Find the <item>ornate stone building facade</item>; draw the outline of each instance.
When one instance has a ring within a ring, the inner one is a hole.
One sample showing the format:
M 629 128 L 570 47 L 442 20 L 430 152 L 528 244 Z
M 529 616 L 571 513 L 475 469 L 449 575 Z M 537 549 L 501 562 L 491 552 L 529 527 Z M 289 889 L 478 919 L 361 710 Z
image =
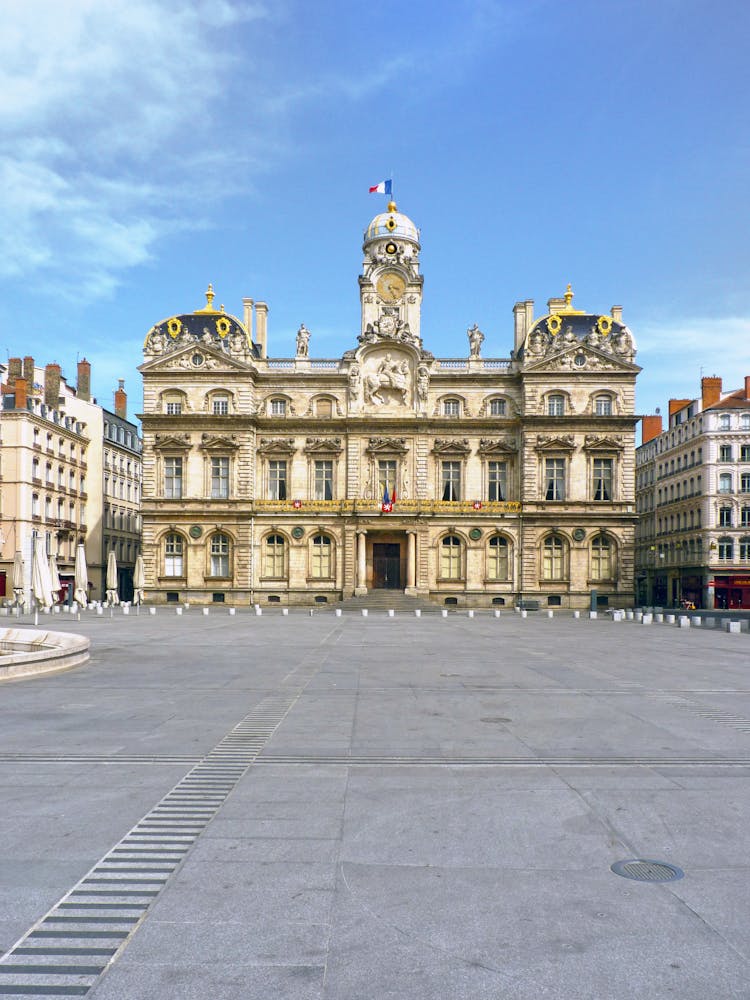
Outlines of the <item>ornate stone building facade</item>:
M 161 321 L 148 332 L 144 345 L 143 482 L 143 545 L 149 599 L 160 601 L 299 604 L 328 603 L 383 587 L 463 606 L 488 606 L 534 600 L 544 606 L 587 607 L 594 589 L 601 604 L 631 605 L 633 596 L 635 365 L 635 344 L 617 306 L 606 316 L 574 309 L 572 293 L 549 301 L 547 314 L 535 320 L 530 300 L 514 306 L 514 347 L 509 359 L 482 357 L 483 332 L 469 328 L 467 357 L 435 358 L 422 338 L 419 231 L 392 203 L 366 228 L 360 277 L 361 325 L 356 344 L 336 360 L 310 357 L 311 331 L 299 328 L 295 358 L 268 357 L 266 304 L 245 299 L 243 321 L 214 307 L 210 285 L 205 308 Z

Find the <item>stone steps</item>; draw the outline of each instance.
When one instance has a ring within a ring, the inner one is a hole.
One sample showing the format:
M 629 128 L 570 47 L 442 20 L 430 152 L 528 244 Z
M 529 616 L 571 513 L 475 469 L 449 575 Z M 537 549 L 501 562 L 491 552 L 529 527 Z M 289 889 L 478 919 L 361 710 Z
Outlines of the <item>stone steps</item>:
M 410 596 L 399 590 L 373 590 L 366 595 L 348 598 L 335 605 L 343 610 L 356 610 L 365 608 L 369 610 L 394 610 L 400 612 L 411 612 L 418 610 L 429 612 L 435 612 L 440 610 L 439 606 L 428 599 Z

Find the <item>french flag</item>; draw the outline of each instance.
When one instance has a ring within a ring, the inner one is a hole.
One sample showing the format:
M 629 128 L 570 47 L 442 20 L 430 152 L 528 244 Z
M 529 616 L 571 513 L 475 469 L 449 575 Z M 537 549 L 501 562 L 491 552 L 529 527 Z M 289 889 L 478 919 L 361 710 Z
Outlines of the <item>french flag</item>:
M 369 188 L 369 193 L 379 193 L 391 196 L 392 194 L 392 179 L 387 179 L 389 180 L 382 181 L 376 185 Z

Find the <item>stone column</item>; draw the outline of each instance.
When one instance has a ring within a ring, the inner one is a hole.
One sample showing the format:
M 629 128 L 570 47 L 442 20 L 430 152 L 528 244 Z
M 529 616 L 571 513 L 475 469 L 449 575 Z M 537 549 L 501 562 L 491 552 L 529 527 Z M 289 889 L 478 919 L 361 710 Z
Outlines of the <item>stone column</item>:
M 366 538 L 367 532 L 363 530 L 357 533 L 357 572 L 356 579 L 355 596 L 365 596 L 367 593 L 366 580 Z
M 407 531 L 408 548 L 407 551 L 407 580 L 405 593 L 409 594 L 416 594 L 416 531 Z

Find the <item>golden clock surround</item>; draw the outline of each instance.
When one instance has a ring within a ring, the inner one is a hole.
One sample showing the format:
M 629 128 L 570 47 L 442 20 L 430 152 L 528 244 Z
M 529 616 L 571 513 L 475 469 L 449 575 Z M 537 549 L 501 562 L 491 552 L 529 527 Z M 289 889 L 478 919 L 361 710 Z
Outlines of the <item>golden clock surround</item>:
M 378 295 L 383 302 L 394 303 L 400 301 L 404 294 L 406 287 L 406 282 L 402 275 L 395 271 L 386 271 L 380 275 L 376 283 L 376 288 Z

